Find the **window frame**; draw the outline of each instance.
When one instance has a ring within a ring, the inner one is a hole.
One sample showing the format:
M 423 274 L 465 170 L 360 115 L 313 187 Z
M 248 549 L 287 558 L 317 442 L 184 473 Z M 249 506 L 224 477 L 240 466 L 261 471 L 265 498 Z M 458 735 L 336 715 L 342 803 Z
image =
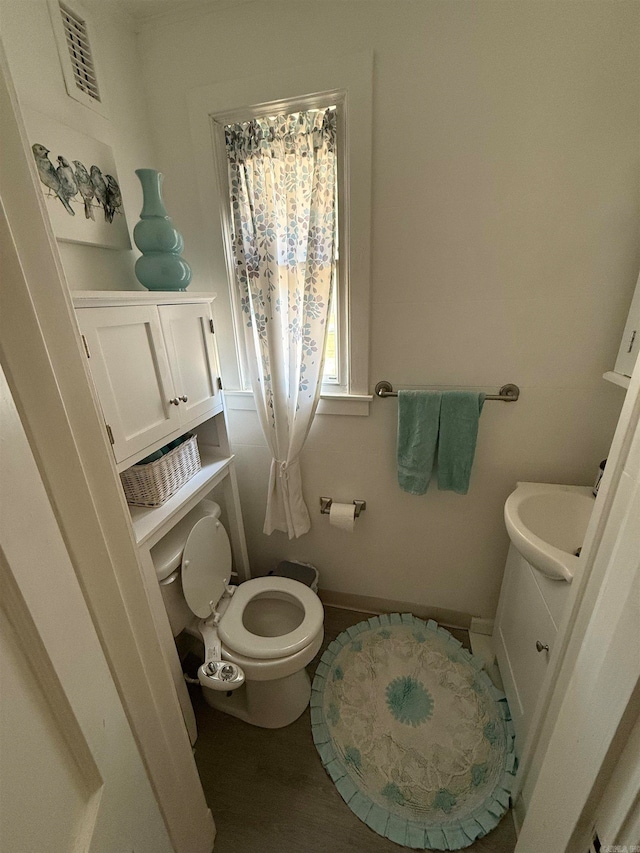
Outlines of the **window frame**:
M 229 408 L 253 409 L 252 393 L 242 387 L 242 376 L 248 376 L 240 339 L 233 285 L 234 267 L 231 256 L 227 158 L 221 135 L 225 124 L 272 112 L 288 112 L 333 104 L 342 109 L 343 122 L 338 122 L 339 173 L 343 184 L 338 189 L 338 205 L 340 252 L 341 368 L 340 384 L 324 383 L 317 413 L 367 415 L 372 397 L 369 391 L 370 241 L 371 219 L 371 129 L 373 56 L 370 52 L 331 59 L 325 63 L 289 68 L 268 67 L 260 77 L 229 80 L 191 90 L 188 99 L 198 189 L 203 211 L 203 245 L 207 247 L 214 277 L 223 278 L 221 260 L 224 255 L 227 286 L 214 302 L 214 314 L 222 320 L 217 335 L 221 361 L 225 377 L 225 397 Z M 211 233 L 211 225 L 218 218 L 222 225 L 218 236 Z

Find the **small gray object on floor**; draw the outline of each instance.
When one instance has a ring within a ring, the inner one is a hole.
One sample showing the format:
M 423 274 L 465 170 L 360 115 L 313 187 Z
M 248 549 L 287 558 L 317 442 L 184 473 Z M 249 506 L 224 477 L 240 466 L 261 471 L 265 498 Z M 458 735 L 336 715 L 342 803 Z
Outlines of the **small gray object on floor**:
M 286 560 L 280 562 L 276 568 L 268 573 L 270 576 L 283 577 L 299 581 L 309 587 L 316 593 L 318 592 L 319 573 L 317 569 L 310 564 Z

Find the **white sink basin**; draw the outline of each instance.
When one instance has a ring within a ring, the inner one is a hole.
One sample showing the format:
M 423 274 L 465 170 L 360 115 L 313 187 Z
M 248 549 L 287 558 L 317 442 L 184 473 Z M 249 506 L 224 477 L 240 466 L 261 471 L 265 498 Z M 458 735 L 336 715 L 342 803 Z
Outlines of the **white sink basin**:
M 531 483 L 518 483 L 517 489 L 507 499 L 504 512 L 506 525 L 511 541 L 522 556 L 534 567 L 549 578 L 571 582 L 578 563 L 576 552 L 582 545 L 595 500 L 589 487 Z

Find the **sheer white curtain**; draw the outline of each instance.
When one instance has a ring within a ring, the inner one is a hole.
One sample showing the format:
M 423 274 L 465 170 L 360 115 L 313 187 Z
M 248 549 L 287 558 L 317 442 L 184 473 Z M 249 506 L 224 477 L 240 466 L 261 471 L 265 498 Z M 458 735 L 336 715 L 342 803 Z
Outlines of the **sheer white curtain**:
M 292 539 L 309 531 L 311 522 L 303 496 L 299 457 L 316 411 L 322 380 L 325 343 L 335 263 L 336 231 L 336 134 L 335 111 L 331 108 L 258 119 L 225 127 L 232 215 L 233 245 L 249 372 L 261 425 L 272 454 L 264 532 L 285 531 Z

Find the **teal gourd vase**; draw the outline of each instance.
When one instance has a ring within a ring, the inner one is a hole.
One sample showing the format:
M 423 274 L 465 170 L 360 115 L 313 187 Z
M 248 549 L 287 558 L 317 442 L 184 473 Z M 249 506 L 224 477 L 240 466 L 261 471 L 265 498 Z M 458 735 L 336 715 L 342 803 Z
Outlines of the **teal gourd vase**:
M 162 198 L 161 191 L 163 175 L 154 169 L 139 169 L 135 172 L 141 182 L 143 193 L 143 206 L 140 216 L 140 220 L 135 226 L 133 235 L 135 244 L 143 254 L 137 260 L 135 266 L 135 274 L 141 284 L 150 291 L 185 291 L 191 280 L 192 274 L 190 266 L 180 255 L 185 245 L 182 236 L 175 227 L 165 208 Z

